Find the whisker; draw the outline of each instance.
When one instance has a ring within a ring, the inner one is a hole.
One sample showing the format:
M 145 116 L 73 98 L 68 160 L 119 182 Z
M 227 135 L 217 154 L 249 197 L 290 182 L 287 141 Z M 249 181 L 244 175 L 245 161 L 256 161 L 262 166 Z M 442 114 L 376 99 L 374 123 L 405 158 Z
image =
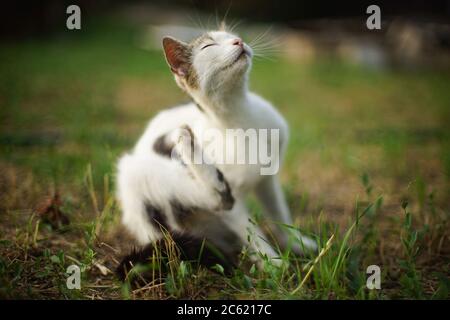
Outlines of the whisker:
M 188 17 L 189 19 L 193 24 L 194 26 L 202 30 L 202 31 L 206 31 L 207 30 L 202 22 L 202 20 L 199 15 L 198 10 L 195 10 L 196 18 L 191 16 L 189 13 Z
M 219 16 L 218 11 L 217 7 L 216 6 L 214 10 L 215 22 L 215 29 L 220 29 L 220 24 L 218 14 Z
M 276 54 L 284 52 L 282 50 L 274 49 L 269 49 L 263 50 L 259 49 L 261 50 L 255 50 L 252 52 L 256 55 L 259 55 Z
M 277 50 L 281 47 L 277 46 L 259 46 L 255 47 L 253 47 L 251 48 L 255 51 L 262 50 Z
M 255 56 L 255 60 L 265 60 L 273 62 L 277 61 L 276 60 L 276 59 L 271 57 L 265 56 Z
M 211 13 L 209 16 L 208 14 L 208 19 L 207 23 L 208 29 L 209 30 L 215 29 L 215 27 L 213 27 L 214 25 L 215 24 L 211 23 L 211 19 L 213 19 L 213 17 Z M 217 24 L 217 9 L 215 13 L 215 19 Z
M 226 25 L 226 20 L 228 16 L 228 14 L 230 10 L 232 5 L 232 1 L 231 0 L 226 11 L 225 12 L 223 19 L 222 17 L 222 22 L 221 22 L 223 25 L 224 28 Z M 219 27 L 220 29 L 220 24 Z
M 279 47 L 280 45 L 280 41 L 277 40 L 279 39 L 269 39 L 269 40 L 255 44 L 252 44 L 251 46 L 252 48 L 267 47 Z
M 234 31 L 243 21 L 242 19 L 235 19 L 234 22 L 232 21 L 229 27 L 228 26 L 230 32 L 233 33 Z
M 268 33 L 272 28 L 272 26 L 269 26 L 264 32 L 259 35 L 252 41 L 249 43 L 253 44 L 255 43 L 267 35 Z
M 279 39 L 275 38 L 269 40 L 264 43 L 260 43 L 254 44 L 251 46 L 253 50 L 256 55 L 269 54 L 275 54 L 283 51 L 279 48 L 283 48 L 281 47 Z

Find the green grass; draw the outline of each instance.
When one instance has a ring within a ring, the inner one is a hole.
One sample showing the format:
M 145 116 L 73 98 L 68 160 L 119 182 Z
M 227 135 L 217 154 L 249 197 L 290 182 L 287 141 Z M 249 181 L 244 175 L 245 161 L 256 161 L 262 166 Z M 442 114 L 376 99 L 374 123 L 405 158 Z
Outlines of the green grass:
M 449 142 L 450 98 L 449 73 L 427 70 L 410 72 L 399 70 L 383 71 L 369 70 L 330 58 L 320 58 L 310 63 L 297 63 L 278 57 L 273 61 L 255 61 L 251 77 L 251 87 L 275 104 L 290 123 L 291 137 L 282 178 L 291 209 L 301 229 L 315 236 L 324 250 L 320 255 L 297 258 L 284 254 L 285 266 L 279 269 L 266 261 L 263 271 L 245 264 L 231 276 L 222 276 L 220 265 L 212 272 L 174 258 L 168 277 L 137 289 L 119 282 L 111 272 L 133 243 L 122 232 L 119 221 L 120 211 L 114 197 L 115 164 L 120 154 L 132 147 L 150 118 L 159 110 L 188 99 L 176 87 L 160 51 L 145 51 L 137 48 L 135 40 L 141 31 L 124 23 L 99 20 L 86 23 L 83 32 L 68 32 L 48 38 L 0 44 L 0 296 L 7 298 L 196 298 L 355 299 L 412 299 L 448 298 L 449 278 L 450 146 Z M 70 220 L 70 224 L 56 230 L 38 215 L 38 207 L 56 192 L 61 195 L 61 203 L 57 206 Z M 82 287 L 81 291 L 67 290 L 65 268 L 74 262 L 82 269 Z M 382 272 L 381 290 L 367 290 L 366 285 L 366 267 L 373 264 L 379 265 Z M 257 217 L 260 209 L 252 198 L 248 202 Z

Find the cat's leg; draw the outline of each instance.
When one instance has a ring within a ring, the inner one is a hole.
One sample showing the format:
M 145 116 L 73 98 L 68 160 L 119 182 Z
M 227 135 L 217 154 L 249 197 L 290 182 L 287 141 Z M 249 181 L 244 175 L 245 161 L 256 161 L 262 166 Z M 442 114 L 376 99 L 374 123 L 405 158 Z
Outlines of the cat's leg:
M 280 183 L 277 176 L 266 176 L 256 187 L 255 192 L 257 197 L 263 206 L 264 213 L 272 220 L 269 224 L 270 229 L 283 248 L 290 248 L 297 253 L 302 253 L 305 251 L 317 251 L 317 243 L 312 239 L 303 235 L 296 229 L 285 227 L 283 228 L 275 224 L 283 224 L 291 226 L 294 224 Z
M 221 217 L 224 224 L 237 235 L 243 245 L 244 249 L 248 255 L 251 261 L 253 261 L 259 268 L 263 268 L 264 261 L 265 257 L 273 263 L 274 265 L 281 266 L 282 262 L 278 253 L 267 240 L 263 232 L 257 224 L 252 220 L 243 200 L 238 200 L 232 210 L 225 215 Z
M 122 222 L 142 245 L 157 240 L 161 237 L 160 226 L 172 230 L 183 230 L 182 219 L 187 210 L 178 210 L 180 205 L 194 214 L 198 211 L 204 211 L 215 212 L 229 206 L 230 200 L 214 190 L 206 186 L 198 179 L 190 174 L 186 166 L 182 165 L 180 162 L 150 154 L 143 155 L 139 154 L 124 155 L 119 161 L 117 178 L 118 186 L 118 195 L 122 208 Z
M 117 183 L 117 197 L 120 201 L 122 212 L 122 223 L 128 230 L 133 237 L 137 240 L 139 244 L 144 245 L 159 239 L 161 235 L 159 231 L 149 219 L 146 206 L 147 200 L 142 189 L 144 183 L 141 172 L 149 169 L 140 165 L 136 158 L 131 155 L 125 155 L 120 160 L 118 164 Z

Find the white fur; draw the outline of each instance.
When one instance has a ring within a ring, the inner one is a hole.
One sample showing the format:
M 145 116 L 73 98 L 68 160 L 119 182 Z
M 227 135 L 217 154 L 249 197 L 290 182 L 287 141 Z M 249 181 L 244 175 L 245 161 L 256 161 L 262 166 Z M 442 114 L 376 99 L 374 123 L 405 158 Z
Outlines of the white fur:
M 208 33 L 214 45 L 201 50 L 201 46 L 194 48 L 191 62 L 198 76 L 199 84 L 197 88 L 186 87 L 180 75 L 175 75 L 176 82 L 196 101 L 202 106 L 204 112 L 199 111 L 193 102 L 160 112 L 150 123 L 132 152 L 120 158 L 118 169 L 118 194 L 123 210 L 122 222 L 142 245 L 161 238 L 161 233 L 149 223 L 144 204 L 146 202 L 166 209 L 165 214 L 171 226 L 175 230 L 200 236 L 215 237 L 217 230 L 213 225 L 225 225 L 237 233 L 245 245 L 252 251 L 261 253 L 275 259 L 277 255 L 265 239 L 262 231 L 250 222 L 250 217 L 245 205 L 245 199 L 250 192 L 254 192 L 264 208 L 264 214 L 268 221 L 292 225 L 292 219 L 277 176 L 262 176 L 259 171 L 260 165 L 217 165 L 228 182 L 236 201 L 232 209 L 227 211 L 220 210 L 220 200 L 214 191 L 218 186 L 210 167 L 206 165 L 185 166 L 178 161 L 162 156 L 154 151 L 152 147 L 156 139 L 162 135 L 173 132 L 174 139 L 178 136 L 177 130 L 187 125 L 193 130 L 196 137 L 209 128 L 219 129 L 223 132 L 228 128 L 280 129 L 280 164 L 287 145 L 288 133 L 288 124 L 270 103 L 259 96 L 248 91 L 247 84 L 248 73 L 251 66 L 251 49 L 244 45 L 248 55 L 233 63 L 242 51 L 241 47 L 233 44 L 237 36 L 221 31 Z M 171 215 L 170 202 L 174 199 L 185 205 L 206 209 L 198 214 L 198 223 L 188 227 L 177 224 L 176 219 Z M 282 246 L 287 246 L 289 241 L 288 234 L 272 223 L 272 231 Z M 297 232 L 291 232 L 296 239 L 303 241 L 304 248 L 315 249 L 315 243 Z M 293 245 L 293 250 L 302 251 L 297 240 Z M 251 241 L 247 244 L 247 237 L 250 231 Z

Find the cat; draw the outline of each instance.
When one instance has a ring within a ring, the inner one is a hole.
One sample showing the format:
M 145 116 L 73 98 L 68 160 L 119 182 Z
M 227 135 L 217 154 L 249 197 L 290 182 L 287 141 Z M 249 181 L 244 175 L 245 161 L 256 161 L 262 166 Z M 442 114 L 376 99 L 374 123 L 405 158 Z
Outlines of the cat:
M 206 33 L 188 43 L 166 36 L 162 42 L 166 60 L 178 86 L 192 98 L 193 102 L 162 111 L 153 118 L 132 152 L 123 156 L 118 163 L 117 183 L 118 197 L 122 206 L 122 222 L 141 245 L 154 247 L 167 234 L 183 248 L 183 243 L 190 239 L 193 246 L 199 246 L 202 238 L 223 253 L 222 259 L 214 260 L 210 264 L 218 262 L 235 265 L 235 255 L 245 249 L 251 260 L 261 267 L 264 256 L 275 264 L 281 263 L 278 252 L 270 243 L 261 228 L 253 222 L 245 203 L 247 197 L 252 191 L 261 204 L 271 233 L 281 248 L 288 248 L 298 253 L 317 249 L 315 241 L 303 235 L 294 228 L 283 228 L 279 225 L 292 225 L 293 221 L 277 175 L 261 175 L 261 164 L 226 164 L 215 161 L 218 154 L 208 153 L 203 140 L 199 138 L 206 130 L 213 129 L 224 134 L 227 129 L 276 129 L 279 134 L 279 153 L 273 155 L 281 165 L 286 150 L 289 130 L 286 121 L 270 103 L 248 89 L 248 78 L 252 63 L 253 51 L 242 39 L 228 31 L 222 29 Z M 195 164 L 188 155 L 198 154 L 210 160 Z M 234 153 L 238 146 L 234 139 L 224 153 Z M 209 144 L 216 145 L 224 142 L 212 139 Z M 126 260 L 137 255 L 132 253 Z M 201 251 L 194 251 L 193 256 Z

